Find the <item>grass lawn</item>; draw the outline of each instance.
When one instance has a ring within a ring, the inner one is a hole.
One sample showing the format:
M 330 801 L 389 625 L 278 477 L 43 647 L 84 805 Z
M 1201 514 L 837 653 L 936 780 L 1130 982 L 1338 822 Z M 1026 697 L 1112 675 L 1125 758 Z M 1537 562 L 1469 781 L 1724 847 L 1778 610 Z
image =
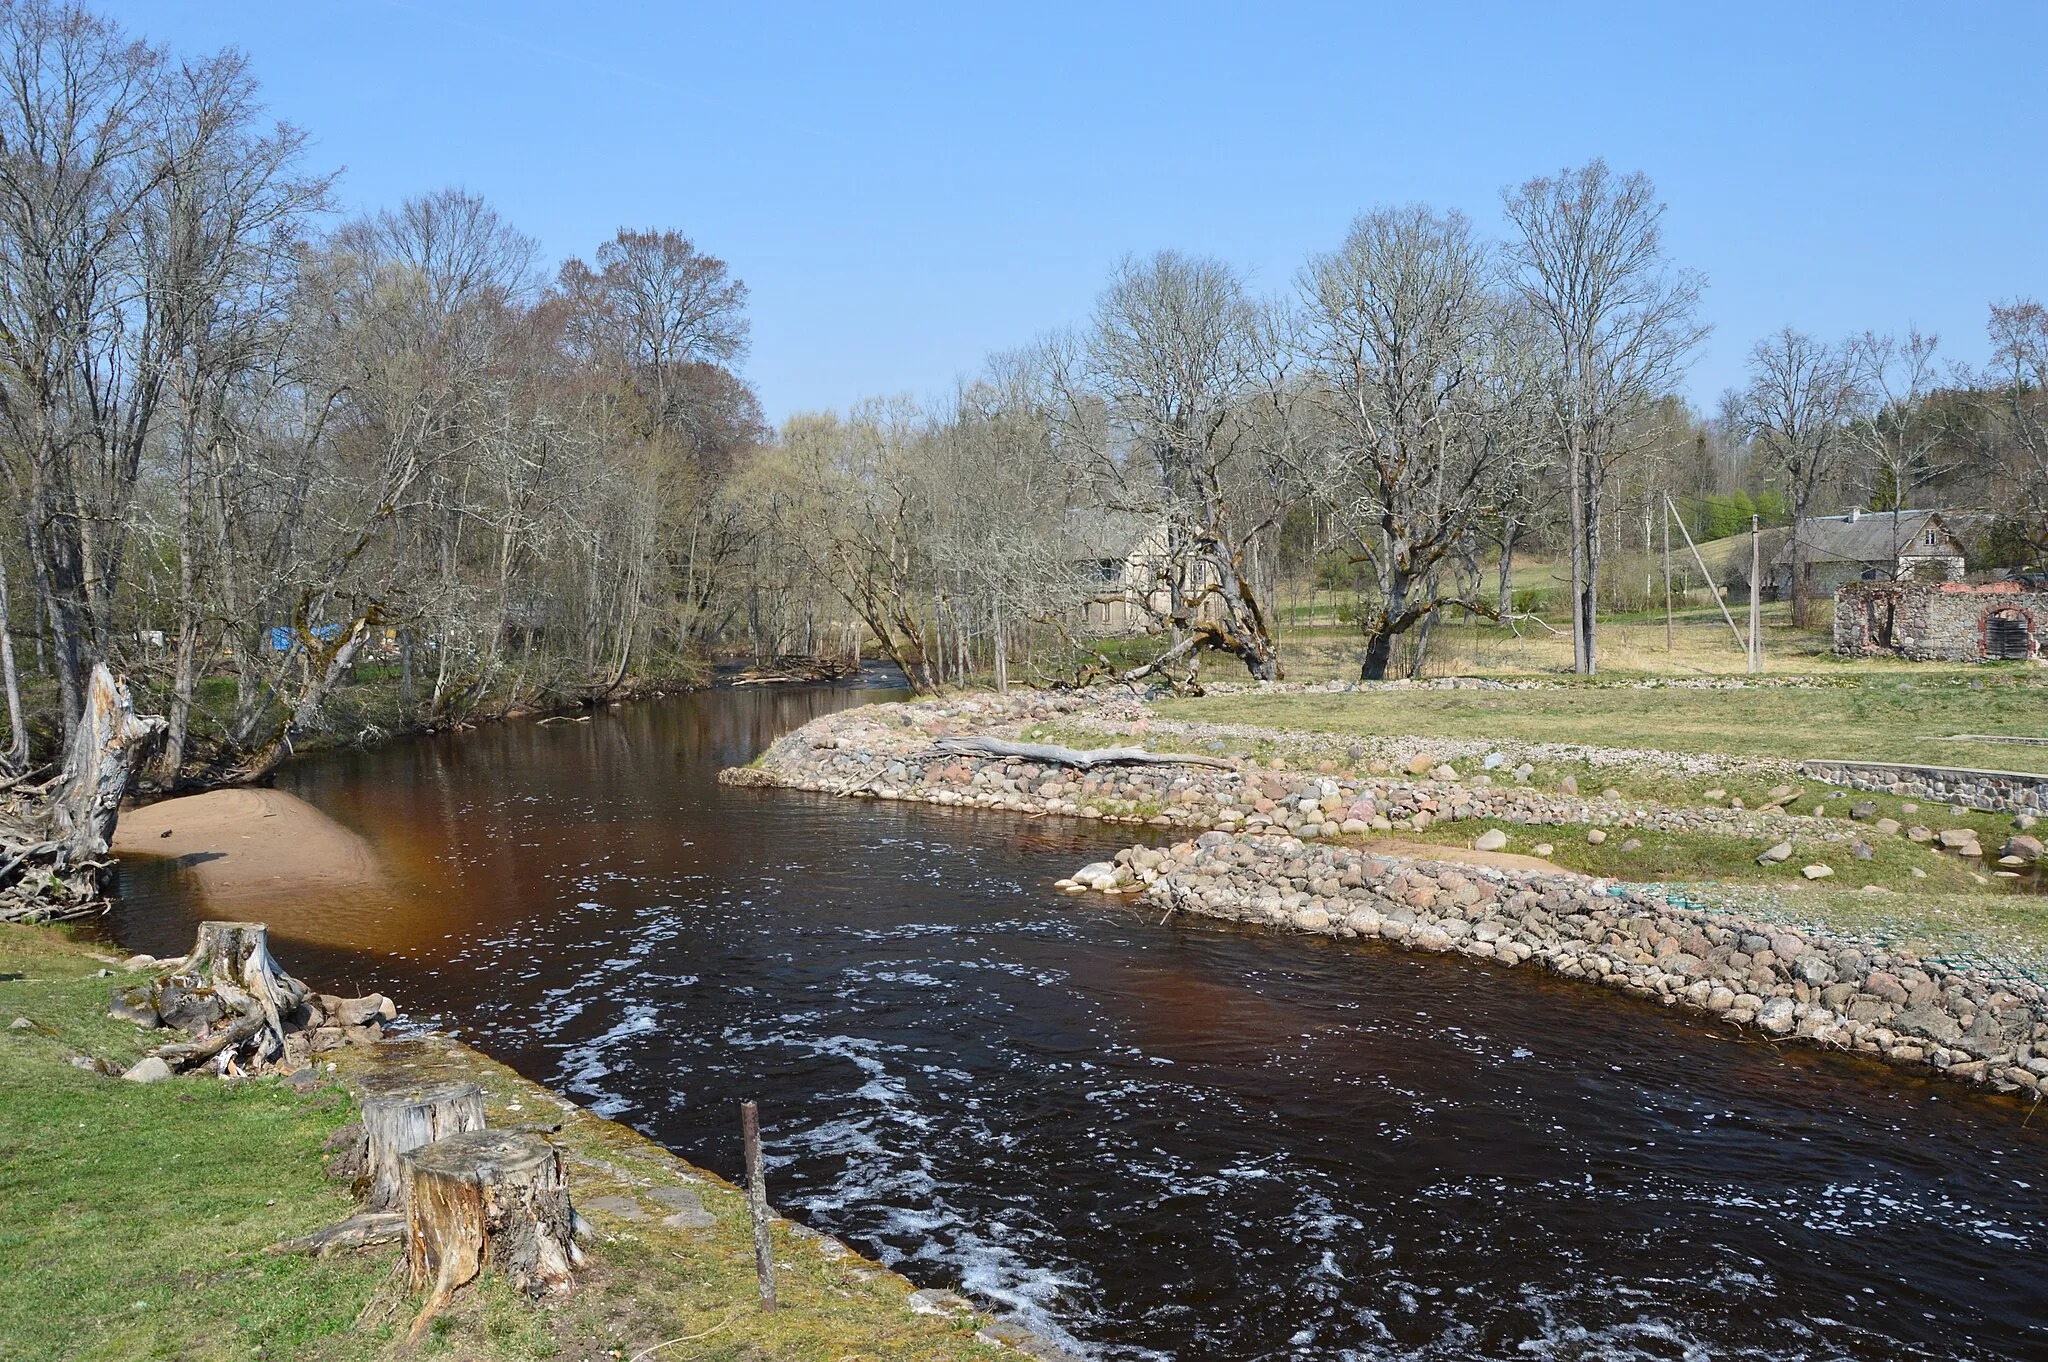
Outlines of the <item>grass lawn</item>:
M 338 1084 L 300 1092 L 276 1080 L 225 1083 L 211 1077 L 132 1085 L 72 1066 L 77 1053 L 128 1064 L 146 1048 L 136 1028 L 104 1015 L 111 984 L 101 962 L 55 930 L 0 925 L 0 1282 L 0 1358 L 57 1362 L 70 1359 L 304 1359 L 310 1362 L 395 1357 L 418 1301 L 402 1286 L 395 1247 L 319 1260 L 265 1254 L 268 1245 L 346 1217 L 353 1200 L 321 1175 L 323 1140 L 353 1114 Z M 710 1230 L 666 1230 L 651 1201 L 638 1221 L 592 1210 L 600 1231 L 573 1295 L 545 1309 L 526 1303 L 489 1270 L 437 1321 L 415 1356 L 493 1362 L 544 1358 L 621 1360 L 666 1341 L 659 1359 L 964 1359 L 989 1353 L 972 1338 L 978 1320 L 925 1317 L 908 1309 L 906 1282 L 855 1257 L 830 1258 L 785 1225 L 776 1231 L 780 1312 L 766 1317 L 755 1308 L 751 1242 L 741 1192 L 715 1179 L 701 1179 L 628 1129 L 570 1109 L 494 1062 L 452 1046 L 433 1051 L 484 1085 L 490 1125 L 559 1118 L 572 1198 L 625 1194 L 687 1180 L 719 1223 Z M 352 1067 L 370 1052 L 351 1049 L 335 1057 Z
M 1332 694 L 1234 694 L 1163 700 L 1154 705 L 1161 717 L 1355 734 L 1473 737 L 1796 759 L 1831 757 L 2048 772 L 2048 746 L 1947 741 L 1955 733 L 2048 737 L 2048 681 L 2023 663 L 1831 677 L 1809 687 L 1764 687 L 1724 690 L 1644 689 L 1598 684 L 1549 686 L 1525 691 L 1393 691 Z

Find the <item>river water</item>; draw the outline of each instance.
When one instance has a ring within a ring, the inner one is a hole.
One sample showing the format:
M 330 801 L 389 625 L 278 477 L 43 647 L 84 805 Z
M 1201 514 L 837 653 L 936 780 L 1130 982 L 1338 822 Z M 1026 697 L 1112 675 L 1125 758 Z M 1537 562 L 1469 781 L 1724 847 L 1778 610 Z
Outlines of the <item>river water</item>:
M 876 694 L 825 689 L 709 693 L 618 708 L 584 723 L 514 724 L 303 761 L 279 782 L 369 838 L 393 873 L 389 889 L 265 907 L 286 967 L 327 989 L 389 991 L 416 1022 L 440 1026 L 703 1165 L 738 1176 L 737 1100 L 761 1099 L 776 1203 L 928 1284 L 965 1289 L 1097 1358 L 1730 1359 L 2048 1358 L 2048 1115 L 1879 1074 L 1859 1061 L 1736 1039 L 1717 1027 L 1532 973 L 1358 945 L 1159 920 L 1135 906 L 1055 894 L 1052 880 L 1130 839 L 1089 824 L 720 787 L 713 776 L 812 716 Z M 177 870 L 131 862 L 115 935 L 131 949 L 182 952 L 199 912 Z

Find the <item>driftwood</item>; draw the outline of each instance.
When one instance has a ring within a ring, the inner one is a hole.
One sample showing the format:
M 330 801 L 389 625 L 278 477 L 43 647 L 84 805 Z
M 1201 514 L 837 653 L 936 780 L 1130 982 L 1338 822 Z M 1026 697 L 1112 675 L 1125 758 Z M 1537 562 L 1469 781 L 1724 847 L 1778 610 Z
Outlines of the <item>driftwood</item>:
M 939 755 L 965 755 L 1013 758 L 1085 770 L 1104 765 L 1191 765 L 1235 770 L 1235 762 L 1192 754 L 1151 752 L 1139 747 L 1076 749 L 1050 744 L 1024 743 L 984 737 L 962 736 L 939 738 L 933 748 Z
M 407 1236 L 407 1216 L 403 1211 L 362 1212 L 345 1220 L 306 1235 L 271 1246 L 265 1252 L 274 1255 L 301 1253 L 321 1257 L 338 1251 L 402 1242 Z
M 409 1178 L 403 1155 L 454 1135 L 481 1130 L 486 1123 L 482 1090 L 473 1082 L 449 1081 L 433 1083 L 413 1083 L 365 1093 L 361 1099 L 361 1122 L 363 1129 L 363 1168 L 355 1183 L 368 1212 L 404 1212 Z
M 573 1240 L 574 1221 L 559 1151 L 537 1135 L 478 1130 L 446 1138 L 403 1155 L 409 1182 L 407 1253 L 408 1278 L 415 1289 L 427 1289 L 427 1298 L 409 1333 L 408 1343 L 416 1343 L 456 1290 L 476 1277 L 487 1263 L 499 1267 L 516 1288 L 533 1296 L 569 1288 L 572 1268 L 583 1257 Z

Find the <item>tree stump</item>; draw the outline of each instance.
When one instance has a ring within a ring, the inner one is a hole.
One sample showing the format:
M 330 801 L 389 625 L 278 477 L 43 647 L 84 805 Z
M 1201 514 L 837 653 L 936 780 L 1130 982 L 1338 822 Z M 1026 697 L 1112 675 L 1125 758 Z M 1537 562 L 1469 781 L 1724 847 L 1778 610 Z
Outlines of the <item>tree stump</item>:
M 269 951 L 266 923 L 203 920 L 199 925 L 194 949 L 178 972 L 207 984 L 235 1010 L 246 1016 L 260 1010 L 269 1033 L 257 1058 L 266 1061 L 282 1050 L 286 1015 L 294 1012 L 309 994 L 305 985 L 285 972 Z
M 407 1153 L 458 1134 L 483 1130 L 485 1123 L 484 1100 L 478 1085 L 464 1081 L 410 1082 L 371 1088 L 360 1096 L 365 1165 L 355 1184 L 368 1212 L 404 1211 L 410 1178 L 402 1157 Z
M 539 1136 L 514 1132 L 477 1130 L 449 1137 L 403 1154 L 409 1185 L 407 1266 L 412 1287 L 430 1291 L 407 1341 L 415 1343 L 457 1289 L 476 1277 L 485 1264 L 495 1264 L 520 1291 L 533 1295 L 569 1287 L 572 1265 L 582 1260 L 573 1240 L 573 1218 L 559 1152 Z

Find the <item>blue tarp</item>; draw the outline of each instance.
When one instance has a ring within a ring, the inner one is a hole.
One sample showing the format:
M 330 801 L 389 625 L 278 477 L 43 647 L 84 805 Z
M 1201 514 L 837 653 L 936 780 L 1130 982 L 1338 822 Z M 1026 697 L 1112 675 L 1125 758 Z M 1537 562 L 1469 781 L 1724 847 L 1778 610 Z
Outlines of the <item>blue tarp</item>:
M 286 626 L 276 626 L 271 630 L 271 646 L 274 652 L 287 652 L 295 643 L 295 630 Z M 312 626 L 310 632 L 317 640 L 330 641 L 340 636 L 343 627 L 339 622 Z

